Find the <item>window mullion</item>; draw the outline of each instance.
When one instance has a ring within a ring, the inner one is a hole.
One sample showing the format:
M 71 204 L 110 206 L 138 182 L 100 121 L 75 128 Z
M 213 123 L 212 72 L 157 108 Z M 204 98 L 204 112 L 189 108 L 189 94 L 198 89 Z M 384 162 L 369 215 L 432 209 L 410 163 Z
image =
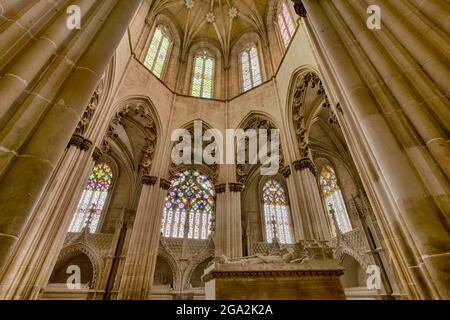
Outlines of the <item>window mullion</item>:
M 202 69 L 201 86 L 201 95 L 200 95 L 203 99 L 204 95 L 204 80 L 206 69 L 206 59 L 204 58 L 202 58 Z
M 158 48 L 156 53 L 155 58 L 152 65 L 151 70 L 153 73 L 154 71 L 155 66 L 157 63 L 158 59 L 162 46 L 162 45 L 164 41 L 165 37 L 162 33 L 161 39 L 159 43 Z
M 248 60 L 248 67 L 249 69 L 250 83 L 252 89 L 254 87 L 253 76 L 253 72 L 252 68 L 251 57 L 250 50 L 247 50 L 246 52 Z

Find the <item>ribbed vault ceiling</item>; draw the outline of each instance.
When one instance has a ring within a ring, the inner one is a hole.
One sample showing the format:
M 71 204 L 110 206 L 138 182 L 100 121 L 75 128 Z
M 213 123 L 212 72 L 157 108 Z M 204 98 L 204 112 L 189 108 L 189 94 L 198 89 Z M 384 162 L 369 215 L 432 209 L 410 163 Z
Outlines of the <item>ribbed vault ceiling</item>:
M 273 7 L 278 1 L 274 0 L 161 0 L 153 0 L 151 4 L 151 16 L 156 16 L 161 13 L 169 15 L 177 25 L 182 34 L 182 44 L 184 53 L 196 40 L 209 40 L 214 42 L 222 51 L 225 57 L 227 57 L 233 43 L 238 38 L 244 33 L 250 31 L 258 33 L 264 41 L 266 41 L 267 29 L 266 27 L 267 17 Z

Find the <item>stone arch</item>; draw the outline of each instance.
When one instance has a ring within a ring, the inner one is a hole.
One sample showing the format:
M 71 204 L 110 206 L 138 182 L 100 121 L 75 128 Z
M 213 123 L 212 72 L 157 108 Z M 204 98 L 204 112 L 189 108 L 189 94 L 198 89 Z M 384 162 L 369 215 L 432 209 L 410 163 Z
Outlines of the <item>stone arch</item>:
M 177 173 L 187 170 L 193 169 L 198 170 L 207 176 L 214 184 L 218 182 L 219 176 L 219 164 L 215 164 L 209 165 L 203 163 L 199 164 L 176 165 L 171 162 L 169 169 L 169 176 L 172 177 Z M 181 129 L 188 130 L 191 134 L 192 137 L 194 133 L 194 123 L 197 121 L 202 121 L 202 128 L 203 132 L 213 128 L 209 123 L 201 119 L 196 119 L 186 123 L 180 127 Z M 171 149 L 175 146 L 176 142 L 172 142 Z M 203 147 L 208 143 L 204 142 Z
M 341 263 L 345 257 L 345 255 L 351 256 L 354 259 L 364 268 L 365 271 L 369 265 L 369 264 L 364 257 L 361 256 L 358 252 L 351 248 L 345 245 L 340 246 L 334 250 L 334 258 L 340 262 Z
M 356 287 L 362 287 L 366 285 L 365 281 L 366 279 L 365 274 L 366 276 L 365 270 L 367 270 L 368 265 L 365 265 L 358 256 L 353 253 L 353 251 L 347 248 L 342 250 L 341 254 L 337 258 L 341 266 L 342 266 L 346 269 L 343 276 L 341 278 L 342 283 L 345 288 Z
M 245 130 L 250 129 L 279 129 L 281 128 L 273 118 L 272 116 L 266 113 L 257 111 L 251 111 L 246 115 L 237 127 L 237 129 L 241 129 Z M 247 180 L 247 178 L 252 172 L 260 167 L 260 164 L 255 165 L 247 164 L 244 165 L 235 163 L 236 177 L 236 181 L 243 183 Z M 282 134 L 280 129 L 280 148 L 279 152 L 280 158 L 280 166 L 279 170 L 284 169 L 285 161 L 283 145 L 283 139 Z M 235 157 L 235 161 L 237 161 L 237 157 Z M 234 151 L 237 152 L 237 149 Z
M 123 131 L 125 135 L 128 135 L 126 128 L 122 126 L 124 121 L 133 124 L 144 142 L 140 142 L 139 148 L 141 148 L 143 156 L 135 151 L 132 146 L 128 146 L 128 150 L 122 141 L 116 143 L 118 148 L 122 151 L 123 161 L 125 161 L 126 166 L 130 168 L 134 174 L 140 173 L 145 176 L 150 175 L 154 169 L 152 165 L 155 154 L 161 151 L 163 147 L 161 142 L 163 134 L 160 118 L 152 102 L 148 97 L 142 96 L 130 96 L 124 98 L 116 104 L 115 110 L 110 120 L 104 140 L 100 149 L 101 153 L 106 154 L 110 152 L 111 148 L 110 143 L 115 141 L 119 136 L 118 132 Z M 138 143 L 133 139 L 128 138 L 129 143 Z
M 158 253 L 157 257 L 163 259 L 170 267 L 172 271 L 173 279 L 173 284 L 174 290 L 179 290 L 181 287 L 182 276 L 181 273 L 181 267 L 178 263 L 176 259 L 174 257 L 164 245 L 160 245 L 158 251 Z M 153 278 L 152 281 L 153 283 Z
M 214 260 L 215 252 L 214 248 L 207 248 L 201 252 L 198 256 L 196 256 L 184 273 L 183 280 L 183 288 L 185 289 L 189 289 L 192 277 L 197 268 L 203 263 Z
M 58 262 L 62 262 L 66 258 L 77 253 L 81 253 L 88 257 L 91 263 L 92 267 L 92 278 L 91 282 L 89 286 L 92 289 L 96 289 L 99 284 L 99 282 L 102 277 L 101 275 L 103 270 L 103 264 L 101 258 L 97 255 L 95 251 L 85 244 L 80 242 L 68 245 L 63 248 L 60 253 L 54 268 L 58 265 Z
M 319 108 L 327 99 L 320 75 L 312 68 L 308 66 L 302 66 L 293 73 L 288 89 L 286 115 L 289 123 L 290 133 L 295 146 L 299 146 L 294 151 L 297 159 L 306 158 L 310 156 L 309 132 L 315 114 Z

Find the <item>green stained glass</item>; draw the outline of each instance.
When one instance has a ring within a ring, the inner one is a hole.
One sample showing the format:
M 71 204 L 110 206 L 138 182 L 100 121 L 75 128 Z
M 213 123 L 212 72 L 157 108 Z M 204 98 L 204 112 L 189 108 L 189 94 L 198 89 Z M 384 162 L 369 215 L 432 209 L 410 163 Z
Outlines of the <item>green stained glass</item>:
M 213 82 L 214 72 L 214 68 L 215 60 L 205 54 L 196 57 L 194 63 L 194 73 L 192 83 L 191 95 L 195 97 L 212 98 Z
M 158 26 L 156 29 L 147 54 L 144 65 L 156 76 L 160 78 L 162 74 L 167 58 L 171 42 L 166 32 L 164 31 L 162 26 Z

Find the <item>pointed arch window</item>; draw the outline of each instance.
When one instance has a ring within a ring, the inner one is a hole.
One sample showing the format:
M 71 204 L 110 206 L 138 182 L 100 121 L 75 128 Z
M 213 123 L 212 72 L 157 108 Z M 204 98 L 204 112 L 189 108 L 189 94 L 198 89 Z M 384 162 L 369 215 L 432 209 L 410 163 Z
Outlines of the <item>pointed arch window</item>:
M 196 239 L 207 240 L 211 232 L 211 220 L 213 216 L 214 204 L 214 196 L 215 194 L 213 186 L 206 176 L 197 171 L 186 171 L 177 175 L 171 182 L 171 186 L 166 198 L 161 227 L 161 231 L 164 237 L 170 238 L 189 239 Z
M 111 187 L 113 176 L 112 169 L 106 164 L 102 163 L 94 166 L 91 174 L 86 184 L 79 202 L 76 213 L 69 228 L 69 232 L 81 232 L 89 223 L 89 229 L 90 233 L 96 233 L 100 219 Z
M 241 71 L 243 87 L 244 92 L 245 92 L 261 84 L 262 82 L 260 65 L 257 47 L 255 44 L 251 44 L 246 49 L 242 51 L 240 55 Z
M 272 243 L 276 235 L 279 242 L 283 244 L 289 244 L 293 242 L 289 215 L 288 202 L 285 190 L 279 182 L 275 180 L 269 180 L 264 184 L 262 192 L 264 216 L 267 242 Z
M 330 210 L 330 206 L 332 206 L 335 212 L 335 216 L 336 222 L 341 232 L 344 233 L 351 231 L 352 227 L 339 185 L 335 170 L 331 166 L 327 165 L 322 168 L 320 176 L 320 183 L 325 203 L 327 207 L 327 212 L 329 213 L 331 221 L 335 220 L 331 215 Z M 331 222 L 331 227 L 333 235 L 336 235 L 335 228 L 335 224 Z
M 191 95 L 195 97 L 207 98 L 211 99 L 213 96 L 213 81 L 215 69 L 215 60 L 208 52 L 204 51 L 196 55 L 194 59 L 194 69 L 192 82 Z
M 170 35 L 166 27 L 160 25 L 156 27 L 144 64 L 153 74 L 159 78 L 161 78 L 162 73 L 167 60 L 171 44 Z
M 294 22 L 285 2 L 283 1 L 282 0 L 278 14 L 278 25 L 280 33 L 283 43 L 286 49 L 288 47 L 293 36 L 295 31 L 295 27 Z

